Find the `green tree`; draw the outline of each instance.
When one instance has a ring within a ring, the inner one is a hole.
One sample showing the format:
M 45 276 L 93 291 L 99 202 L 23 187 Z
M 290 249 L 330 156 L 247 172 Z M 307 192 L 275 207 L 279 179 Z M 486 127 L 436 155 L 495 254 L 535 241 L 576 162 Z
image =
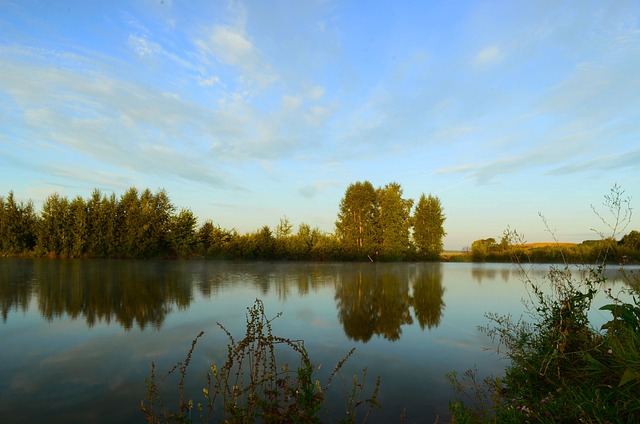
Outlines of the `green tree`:
M 413 199 L 402 199 L 403 191 L 399 183 L 393 182 L 377 190 L 378 212 L 377 216 L 378 218 L 377 222 L 380 250 L 383 256 L 387 258 L 401 258 L 406 254 L 410 247 L 411 210 L 413 205 Z
M 36 235 L 36 227 L 37 219 L 34 210 L 33 203 L 30 201 L 26 203 L 22 202 L 18 203 L 15 199 L 13 191 L 10 191 L 6 199 L 0 196 L 0 253 L 11 254 L 18 254 L 26 252 L 33 249 L 35 245 Z
M 117 224 L 119 239 L 120 256 L 131 257 L 138 256 L 139 250 L 138 243 L 142 243 L 142 228 L 144 224 L 144 220 L 141 213 L 139 196 L 138 191 L 135 187 L 132 187 L 121 196 L 117 206 Z
M 279 223 L 276 227 L 275 236 L 277 238 L 284 238 L 289 236 L 292 234 L 292 230 L 293 226 L 285 215 L 282 219 L 281 217 Z
M 375 254 L 377 246 L 377 214 L 378 212 L 376 191 L 369 181 L 352 183 L 347 189 L 339 207 L 338 219 L 335 224 L 336 226 L 336 234 L 343 248 L 349 255 L 360 256 L 371 255 Z
M 212 247 L 214 243 L 213 233 L 215 226 L 211 220 L 206 220 L 198 229 L 195 234 L 197 246 L 197 250 L 200 255 L 210 255 L 209 251 Z
M 413 220 L 413 239 L 419 255 L 430 260 L 437 260 L 443 250 L 443 238 L 446 234 L 444 227 L 444 222 L 446 218 L 439 198 L 430 194 L 426 197 L 423 193 L 420 197 L 415 209 Z
M 636 231 L 637 230 L 633 230 L 629 232 L 629 233 L 622 237 L 619 243 L 622 246 L 628 248 L 632 250 L 640 251 L 640 232 Z
M 61 197 L 58 193 L 54 193 L 46 198 L 43 204 L 37 232 L 37 249 L 40 253 L 58 256 L 69 254 L 69 250 L 71 234 L 69 230 L 69 222 L 70 216 L 69 203 L 67 197 Z
M 213 224 L 212 220 L 206 220 L 196 232 L 196 236 L 198 251 L 200 254 L 212 257 L 222 257 L 226 256 L 237 257 L 235 250 L 237 243 L 238 234 L 235 229 L 227 230 Z
M 183 208 L 177 215 L 172 215 L 169 222 L 169 243 L 173 254 L 179 257 L 186 257 L 194 253 L 197 239 L 195 230 L 197 222 L 196 218 L 191 210 Z
M 118 206 L 118 227 L 120 231 L 120 240 L 121 254 L 128 257 L 149 257 L 165 255 L 169 253 L 168 242 L 169 221 L 174 208 L 164 190 L 159 191 L 154 195 L 148 188 L 139 195 L 136 188 L 132 187 L 122 196 Z
M 471 246 L 471 252 L 473 260 L 477 261 L 481 261 L 486 259 L 489 255 L 495 252 L 498 248 L 495 238 L 488 238 L 486 239 L 480 239 L 473 242 Z
M 69 235 L 68 254 L 72 257 L 79 257 L 85 254 L 87 250 L 88 224 L 88 216 L 86 203 L 82 197 L 78 196 L 69 204 L 69 218 L 68 223 Z
M 161 256 L 169 253 L 169 244 L 168 235 L 171 217 L 175 208 L 171 203 L 169 198 L 165 190 L 160 190 L 153 194 L 148 188 L 140 195 L 140 204 L 142 215 L 144 222 L 142 229 L 142 243 L 140 243 L 142 256 L 146 257 Z
M 105 196 L 96 188 L 92 193 L 91 197 L 86 201 L 87 215 L 87 255 L 94 257 L 112 257 L 120 255 L 117 214 L 118 214 L 118 200 L 113 192 L 110 197 Z

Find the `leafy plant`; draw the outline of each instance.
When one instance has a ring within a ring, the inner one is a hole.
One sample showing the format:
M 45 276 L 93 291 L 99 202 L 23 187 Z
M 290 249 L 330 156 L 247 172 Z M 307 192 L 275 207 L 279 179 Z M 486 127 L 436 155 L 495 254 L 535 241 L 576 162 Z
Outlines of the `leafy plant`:
M 448 375 L 458 394 L 458 398 L 450 403 L 450 410 L 456 422 L 539 423 L 564 422 L 634 422 L 640 414 L 640 400 L 637 395 L 640 378 L 640 310 L 636 296 L 638 292 L 638 279 L 629 282 L 633 304 L 610 296 L 614 302 L 601 308 L 612 312 L 612 319 L 599 329 L 592 328 L 588 314 L 595 296 L 605 282 L 605 264 L 614 243 L 605 243 L 598 265 L 582 269 L 574 269 L 565 261 L 564 267 L 551 267 L 544 283 L 530 280 L 518 257 L 518 264 L 531 291 L 530 301 L 526 303 L 529 315 L 517 320 L 508 315 L 487 314 L 489 325 L 479 328 L 498 343 L 497 352 L 505 355 L 509 363 L 502 378 L 488 378 L 482 383 L 478 382 L 475 371 L 468 371 L 460 378 L 454 373 Z M 619 210 L 629 205 L 618 186 L 614 186 L 610 195 L 605 197 L 605 204 L 616 222 L 607 226 L 613 233 L 609 239 L 614 240 L 618 231 L 624 230 L 630 217 L 632 212 Z M 488 407 L 486 399 L 492 399 Z M 468 395 L 469 389 L 476 394 Z

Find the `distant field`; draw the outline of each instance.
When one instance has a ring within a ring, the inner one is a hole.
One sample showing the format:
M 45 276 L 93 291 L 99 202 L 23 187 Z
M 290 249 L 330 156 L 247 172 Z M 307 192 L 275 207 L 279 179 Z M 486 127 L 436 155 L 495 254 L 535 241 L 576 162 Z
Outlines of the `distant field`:
M 443 253 L 443 255 L 451 256 L 458 255 L 466 254 L 469 252 L 457 251 L 449 250 L 445 250 Z
M 539 243 L 526 243 L 521 245 L 522 247 L 533 248 L 554 247 L 572 247 L 578 245 L 578 243 L 573 243 L 551 242 L 541 242 Z

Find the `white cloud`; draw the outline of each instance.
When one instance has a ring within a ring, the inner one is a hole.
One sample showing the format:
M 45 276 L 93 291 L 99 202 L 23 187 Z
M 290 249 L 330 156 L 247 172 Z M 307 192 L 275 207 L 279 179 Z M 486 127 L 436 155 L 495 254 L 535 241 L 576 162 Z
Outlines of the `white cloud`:
M 213 57 L 221 63 L 238 68 L 243 74 L 239 76 L 238 81 L 245 83 L 256 83 L 262 87 L 268 86 L 275 82 L 278 78 L 270 65 L 265 59 L 261 53 L 247 36 L 242 29 L 221 25 L 215 25 L 205 33 L 204 37 L 196 40 L 195 44 L 200 50 Z
M 325 92 L 325 91 L 324 87 L 317 85 L 316 85 L 309 90 L 308 97 L 313 100 L 318 100 L 324 96 Z
M 247 39 L 245 35 L 238 32 L 230 28 L 217 25 L 212 30 L 209 38 L 212 53 L 223 62 L 234 65 L 241 65 L 254 60 L 255 52 L 253 44 Z
M 144 38 L 134 35 L 130 35 L 128 39 L 128 45 L 138 56 L 143 57 L 147 57 L 152 56 L 158 53 L 162 50 L 158 44 L 151 42 Z
M 212 76 L 208 78 L 204 78 L 200 77 L 199 80 L 199 85 L 200 85 L 204 87 L 211 87 L 215 85 L 220 83 L 220 78 L 217 76 Z
M 290 111 L 291 110 L 299 108 L 300 106 L 303 102 L 302 98 L 299 96 L 285 95 L 283 96 L 282 97 L 282 105 L 283 109 Z
M 484 67 L 494 64 L 498 62 L 502 59 L 503 53 L 499 47 L 493 45 L 485 48 L 476 54 L 474 61 L 475 66 Z

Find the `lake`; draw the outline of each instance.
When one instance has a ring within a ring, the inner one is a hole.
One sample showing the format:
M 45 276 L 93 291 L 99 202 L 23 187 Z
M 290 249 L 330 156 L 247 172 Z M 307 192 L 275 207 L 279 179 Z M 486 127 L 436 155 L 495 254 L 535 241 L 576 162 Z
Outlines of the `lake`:
M 510 264 L 245 262 L 135 260 L 61 260 L 0 258 L 0 341 L 0 421 L 4 423 L 35 422 L 61 423 L 78 422 L 104 423 L 145 421 L 138 405 L 145 396 L 144 380 L 149 374 L 151 360 L 156 362 L 159 374 L 184 358 L 195 336 L 204 329 L 189 368 L 188 388 L 197 400 L 211 363 L 222 364 L 226 357 L 226 336 L 216 324 L 221 323 L 238 339 L 244 335 L 245 314 L 257 297 L 263 301 L 267 315 L 284 314 L 274 322 L 273 331 L 276 335 L 303 340 L 322 381 L 352 347 L 357 349 L 340 373 L 347 383 L 367 367 L 367 387 L 372 387 L 376 375 L 382 378 L 379 400 L 383 406 L 367 422 L 378 423 L 401 422 L 401 415 L 406 413 L 406 422 L 434 422 L 436 417 L 448 418 L 447 404 L 453 393 L 443 374 L 448 371 L 477 368 L 480 375 L 499 374 L 507 363 L 487 348 L 492 344 L 476 326 L 487 324 L 486 311 L 519 316 L 525 311 L 521 300 L 529 295 L 518 270 Z M 332 384 L 331 405 L 339 411 L 344 398 L 339 383 Z M 549 267 L 542 265 L 527 268 L 534 278 L 542 279 Z M 612 271 L 607 287 L 622 288 L 625 283 Z M 596 310 L 593 323 L 602 323 L 609 317 Z M 606 302 L 601 294 L 593 304 L 598 307 Z

